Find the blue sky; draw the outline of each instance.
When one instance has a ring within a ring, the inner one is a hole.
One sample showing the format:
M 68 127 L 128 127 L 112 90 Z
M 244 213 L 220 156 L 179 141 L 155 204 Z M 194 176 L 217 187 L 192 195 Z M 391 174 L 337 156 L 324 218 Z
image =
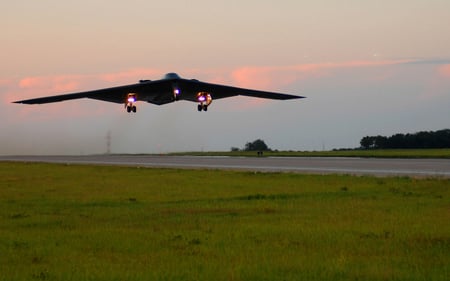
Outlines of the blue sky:
M 112 137 L 111 150 L 117 153 L 153 153 L 192 150 L 228 150 L 232 147 L 243 147 L 246 142 L 262 137 L 272 149 L 293 150 L 316 150 L 358 146 L 361 138 L 367 135 L 388 134 L 450 128 L 450 2 L 442 0 L 420 1 L 252 1 L 78 1 L 71 3 L 50 0 L 38 1 L 18 1 L 0 4 L 0 29 L 2 36 L 0 75 L 0 154 L 78 154 L 101 153 L 106 152 L 106 137 L 109 131 Z M 296 101 L 274 101 L 240 97 L 214 101 L 208 112 L 198 113 L 194 103 L 180 102 L 160 107 L 149 104 L 138 104 L 138 114 L 128 115 L 120 105 L 90 100 L 81 100 L 37 106 L 10 104 L 15 100 L 134 83 L 141 79 L 159 79 L 167 72 L 176 72 L 184 77 L 245 87 L 305 95 L 307 99 Z

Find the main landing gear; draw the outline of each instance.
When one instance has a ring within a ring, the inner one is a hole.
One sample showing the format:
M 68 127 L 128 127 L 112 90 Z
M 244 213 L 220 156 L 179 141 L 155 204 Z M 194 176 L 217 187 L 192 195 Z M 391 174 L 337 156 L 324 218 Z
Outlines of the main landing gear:
M 127 102 L 125 103 L 125 107 L 128 113 L 132 112 L 135 113 L 136 113 L 137 108 L 136 107 L 134 104 L 135 101 L 136 103 L 136 94 L 130 93 L 129 95 L 128 93 Z
M 207 111 L 208 107 L 208 105 L 204 104 L 198 104 L 198 110 L 200 113 L 203 109 L 203 111 Z
M 199 92 L 197 95 L 197 101 L 199 102 L 198 106 L 198 110 L 199 112 L 204 111 L 206 112 L 208 108 L 212 101 L 212 98 L 210 94 L 206 92 Z
M 136 106 L 132 105 L 126 105 L 126 109 L 129 114 L 131 112 L 136 113 L 137 109 Z

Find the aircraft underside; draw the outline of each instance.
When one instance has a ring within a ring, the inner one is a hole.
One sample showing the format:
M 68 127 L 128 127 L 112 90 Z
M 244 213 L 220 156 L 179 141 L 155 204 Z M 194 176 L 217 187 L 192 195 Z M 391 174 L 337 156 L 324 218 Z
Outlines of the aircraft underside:
M 212 97 L 210 93 L 206 92 L 198 92 L 196 96 L 196 99 L 198 103 L 197 109 L 199 112 L 203 111 L 207 111 L 209 106 L 212 102 Z M 135 93 L 129 93 L 126 100 L 125 104 L 125 108 L 128 113 L 135 113 L 137 112 L 137 108 L 135 104 L 137 101 L 137 94 Z M 174 89 L 173 94 L 174 92 L 173 101 L 177 101 L 180 99 L 181 91 L 178 89 Z

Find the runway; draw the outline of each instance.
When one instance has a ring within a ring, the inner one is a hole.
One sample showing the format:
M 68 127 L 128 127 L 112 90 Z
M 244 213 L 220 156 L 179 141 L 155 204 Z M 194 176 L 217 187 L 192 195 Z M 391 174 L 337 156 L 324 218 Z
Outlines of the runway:
M 243 170 L 259 172 L 289 172 L 323 174 L 342 174 L 388 176 L 395 176 L 450 177 L 450 160 L 446 159 L 395 159 L 361 158 L 319 157 L 216 157 L 194 156 L 166 156 L 144 155 L 91 155 L 87 156 L 0 156 L 0 161 L 37 162 L 94 165 L 111 165 L 145 167 L 198 169 L 214 169 Z

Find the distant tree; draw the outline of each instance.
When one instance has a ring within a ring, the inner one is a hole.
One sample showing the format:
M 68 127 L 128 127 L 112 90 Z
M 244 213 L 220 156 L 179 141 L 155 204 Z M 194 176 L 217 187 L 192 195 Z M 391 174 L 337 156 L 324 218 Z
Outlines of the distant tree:
M 240 149 L 236 147 L 231 147 L 231 152 L 236 152 L 240 151 Z
M 412 134 L 395 134 L 389 137 L 381 136 L 367 136 L 362 138 L 360 142 L 361 148 L 366 149 L 378 149 L 401 148 L 450 148 L 450 129 L 443 129 L 445 130 L 434 131 L 436 132 L 428 131 L 423 131 Z
M 259 139 L 256 140 L 252 142 L 247 142 L 245 146 L 244 151 L 270 151 L 270 149 L 263 140 Z
M 379 148 L 379 149 L 383 148 L 387 148 L 388 139 L 387 137 L 378 135 L 379 136 L 374 137 L 374 148 Z
M 374 148 L 374 137 L 366 136 L 367 137 L 363 137 L 360 142 L 361 148 L 365 149 L 369 149 Z
M 440 144 L 446 146 L 444 147 L 449 148 L 450 146 L 450 129 L 443 129 L 445 130 L 440 130 L 435 132 L 435 140 L 436 144 Z
M 386 148 L 407 148 L 405 140 L 405 135 L 401 134 L 396 134 L 388 138 L 388 147 Z
M 376 149 L 385 148 L 388 140 L 386 137 L 378 135 L 379 136 L 367 136 L 362 138 L 360 142 L 361 148 L 366 149 Z

